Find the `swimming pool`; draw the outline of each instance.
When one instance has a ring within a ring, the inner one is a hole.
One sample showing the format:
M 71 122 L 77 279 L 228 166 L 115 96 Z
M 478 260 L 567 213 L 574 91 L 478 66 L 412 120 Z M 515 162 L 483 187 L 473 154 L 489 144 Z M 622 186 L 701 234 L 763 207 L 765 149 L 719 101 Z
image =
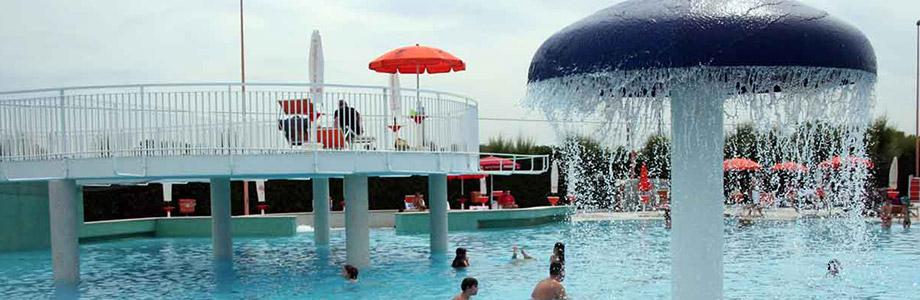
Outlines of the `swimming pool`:
M 81 245 L 81 276 L 80 293 L 83 298 L 184 299 L 220 298 L 269 299 L 446 299 L 459 291 L 459 282 L 466 276 L 478 277 L 480 284 L 480 299 L 528 299 L 533 285 L 547 276 L 548 260 L 553 242 L 566 241 L 567 259 L 565 285 L 572 299 L 670 299 L 669 232 L 663 229 L 659 220 L 599 221 L 552 224 L 539 227 L 450 233 L 450 245 L 468 248 L 472 267 L 460 273 L 448 267 L 453 256 L 429 258 L 427 235 L 396 235 L 393 230 L 371 230 L 371 268 L 362 269 L 358 283 L 347 283 L 337 275 L 345 259 L 344 231 L 333 231 L 330 249 L 316 251 L 310 232 L 283 238 L 238 238 L 234 240 L 234 268 L 230 277 L 216 276 L 211 261 L 211 240 L 206 238 L 139 238 Z M 885 231 L 872 224 L 861 226 L 858 234 L 870 242 L 862 244 L 825 238 L 842 234 L 837 220 L 803 220 L 798 221 L 762 221 L 748 228 L 737 229 L 730 220 L 726 225 L 725 268 L 725 297 L 731 299 L 804 298 L 903 298 L 920 293 L 920 232 L 897 227 Z M 0 299 L 45 298 L 52 294 L 50 251 L 0 253 Z M 523 247 L 537 259 L 521 263 L 511 263 L 510 258 L 512 244 Z M 843 263 L 843 270 L 839 277 L 825 277 L 827 261 L 835 257 Z

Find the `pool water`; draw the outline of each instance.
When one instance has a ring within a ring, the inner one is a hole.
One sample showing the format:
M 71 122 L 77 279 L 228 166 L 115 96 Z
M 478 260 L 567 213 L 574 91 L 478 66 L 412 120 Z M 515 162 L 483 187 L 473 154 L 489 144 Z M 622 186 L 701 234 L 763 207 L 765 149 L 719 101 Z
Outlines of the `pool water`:
M 557 240 L 566 242 L 566 276 L 563 283 L 572 299 L 670 299 L 669 232 L 663 228 L 660 220 L 563 223 L 527 228 L 450 233 L 450 245 L 468 248 L 472 266 L 463 272 L 449 267 L 452 256 L 428 257 L 428 235 L 396 235 L 393 230 L 371 230 L 371 267 L 362 269 L 358 283 L 347 283 L 338 275 L 345 260 L 344 231 L 333 231 L 330 248 L 318 250 L 313 244 L 310 232 L 282 238 L 238 238 L 234 240 L 234 265 L 231 271 L 219 271 L 211 262 L 211 243 L 209 238 L 139 238 L 81 245 L 81 272 L 80 297 L 90 299 L 191 299 L 214 298 L 247 299 L 448 299 L 459 291 L 460 280 L 469 275 L 480 279 L 479 299 L 528 299 L 534 284 L 547 276 L 551 247 Z M 873 224 L 858 225 L 859 234 L 841 233 L 839 220 L 806 220 L 802 221 L 762 221 L 748 228 L 739 229 L 730 221 L 726 223 L 724 292 L 727 299 L 758 299 L 907 298 L 920 294 L 920 232 L 896 227 L 886 231 Z M 50 251 L 0 253 L 0 299 L 48 298 L 53 294 Z M 525 249 L 536 259 L 514 263 L 510 259 L 513 244 Z M 840 260 L 844 269 L 838 277 L 826 277 L 826 263 L 833 258 Z M 853 241 L 839 236 L 854 236 Z

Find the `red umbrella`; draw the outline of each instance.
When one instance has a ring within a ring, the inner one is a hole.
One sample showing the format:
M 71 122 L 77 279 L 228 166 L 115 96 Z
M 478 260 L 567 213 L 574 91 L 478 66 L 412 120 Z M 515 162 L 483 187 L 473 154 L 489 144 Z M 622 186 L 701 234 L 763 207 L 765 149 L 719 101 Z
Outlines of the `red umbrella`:
M 520 168 L 519 164 L 510 159 L 496 157 L 494 156 L 490 156 L 480 159 L 480 169 L 490 171 L 511 171 Z
M 840 156 L 835 156 L 830 159 L 821 162 L 818 166 L 822 169 L 838 169 L 845 164 L 848 166 L 860 166 L 871 169 L 875 166 L 870 159 L 850 156 L 843 160 Z
M 369 69 L 379 72 L 393 74 L 397 73 L 408 74 L 416 74 L 417 79 L 416 108 L 419 110 L 417 115 L 411 117 L 417 124 L 421 124 L 426 117 L 421 106 L 419 74 L 426 73 L 432 74 L 439 73 L 446 73 L 452 71 L 458 72 L 465 70 L 465 63 L 458 58 L 443 50 L 431 47 L 417 45 L 394 49 L 382 55 L 369 63 Z M 425 129 L 423 125 L 422 129 L 423 143 L 424 144 Z M 394 132 L 399 128 L 393 128 Z
M 427 73 L 431 74 L 442 73 L 446 73 L 452 71 L 456 72 L 465 70 L 465 63 L 460 59 L 443 50 L 431 47 L 421 46 L 417 45 L 394 49 L 382 55 L 369 63 L 369 69 L 383 73 L 388 73 L 417 74 L 417 98 L 418 100 L 419 78 L 418 74 Z
M 750 159 L 744 158 L 734 158 L 723 161 L 723 169 L 726 171 L 746 171 L 759 170 L 762 168 L 760 164 Z
M 778 163 L 772 166 L 770 170 L 777 171 L 786 171 L 803 172 L 807 172 L 809 168 L 802 164 L 794 162 L 781 162 L 783 163 Z
M 638 185 L 638 189 L 643 192 L 647 192 L 651 190 L 652 186 L 650 181 L 649 180 L 648 175 L 648 171 L 647 166 L 643 163 L 640 170 L 640 173 Z

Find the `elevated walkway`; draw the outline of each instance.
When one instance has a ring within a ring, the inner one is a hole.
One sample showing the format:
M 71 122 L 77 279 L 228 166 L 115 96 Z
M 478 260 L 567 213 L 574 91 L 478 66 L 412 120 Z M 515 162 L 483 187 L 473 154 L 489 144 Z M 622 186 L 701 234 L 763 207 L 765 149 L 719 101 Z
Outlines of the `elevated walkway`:
M 414 91 L 399 99 L 389 99 L 388 87 L 331 84 L 317 85 L 289 83 L 252 83 L 241 86 L 236 83 L 209 83 L 204 84 L 172 84 L 99 86 L 0 92 L 0 161 L 0 182 L 55 180 L 59 179 L 96 180 L 143 180 L 221 177 L 242 178 L 279 178 L 365 174 L 370 176 L 468 173 L 479 171 L 478 105 L 469 97 L 424 89 L 416 99 Z

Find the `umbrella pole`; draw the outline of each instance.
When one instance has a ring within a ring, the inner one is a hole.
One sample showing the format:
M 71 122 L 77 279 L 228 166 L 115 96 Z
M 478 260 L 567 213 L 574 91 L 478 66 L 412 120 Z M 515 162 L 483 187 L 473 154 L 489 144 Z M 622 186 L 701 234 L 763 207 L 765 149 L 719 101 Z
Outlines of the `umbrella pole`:
M 416 96 L 417 104 L 416 111 L 418 115 L 417 117 L 422 118 L 420 123 L 421 127 L 421 142 L 423 147 L 427 146 L 426 145 L 425 138 L 425 132 L 424 117 L 422 114 L 423 109 L 421 105 L 420 90 L 420 70 L 419 65 L 416 65 L 416 74 L 417 78 L 416 82 L 417 82 Z

